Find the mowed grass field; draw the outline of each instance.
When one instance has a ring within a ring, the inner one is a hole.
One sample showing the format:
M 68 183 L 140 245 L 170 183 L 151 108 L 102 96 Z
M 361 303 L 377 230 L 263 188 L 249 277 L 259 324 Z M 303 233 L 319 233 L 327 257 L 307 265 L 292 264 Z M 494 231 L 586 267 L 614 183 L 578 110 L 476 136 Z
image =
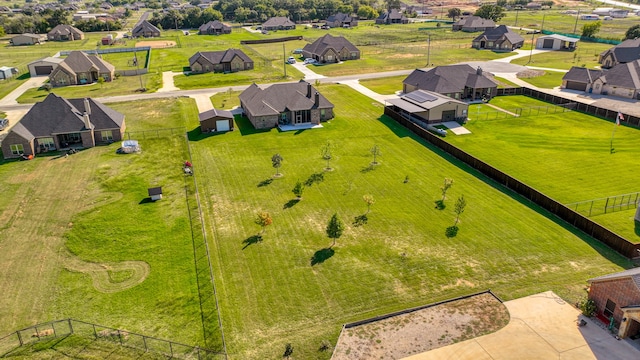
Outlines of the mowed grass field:
M 0 334 L 7 334 L 20 328 L 42 322 L 69 317 L 188 344 L 206 346 L 202 327 L 218 325 L 202 323 L 194 263 L 192 237 L 185 196 L 185 181 L 180 164 L 188 157 L 185 135 L 156 139 L 140 139 L 142 154 L 116 155 L 119 143 L 87 149 L 68 157 L 40 156 L 29 162 L 3 161 L 0 165 L 0 189 L 3 195 L 0 200 L 0 282 L 4 296 L 0 297 Z M 193 127 L 197 122 L 197 109 L 192 99 L 168 99 L 108 105 L 126 114 L 127 130 L 135 131 L 161 127 Z M 145 201 L 148 187 L 163 186 L 164 199 L 156 203 Z M 137 286 L 129 287 L 128 280 L 140 274 L 138 264 L 149 269 Z M 93 278 L 88 273 L 97 267 L 102 269 L 104 278 Z
M 497 120 L 472 120 L 465 125 L 473 134 L 462 136 L 448 136 L 446 140 L 530 185 L 564 204 L 636 192 L 634 165 L 640 153 L 636 145 L 640 138 L 640 132 L 635 128 L 623 126 L 616 127 L 613 145 L 616 152 L 610 153 L 610 143 L 615 124 L 611 122 L 577 112 L 562 112 L 547 114 L 547 110 L 552 111 L 553 105 L 545 102 L 523 96 L 507 96 L 493 98 L 490 103 L 514 112 L 516 108 L 524 108 L 522 113 L 530 116 L 502 118 Z M 633 213 L 629 212 L 599 216 L 594 219 L 621 235 L 634 242 L 640 242 L 640 235 L 634 230 Z M 477 111 L 474 104 L 469 108 L 469 116 L 473 119 Z M 530 113 L 527 107 L 534 107 Z M 538 106 L 542 106 L 538 114 Z
M 380 105 L 342 85 L 321 85 L 320 90 L 335 106 L 336 118 L 323 124 L 323 129 L 287 132 L 253 130 L 246 119 L 237 119 L 238 130 L 211 136 L 192 136 L 194 163 L 210 239 L 227 346 L 232 359 L 280 358 L 286 343 L 294 344 L 295 357 L 327 359 L 331 355 L 317 351 L 322 341 L 327 340 L 334 344 L 343 323 L 490 288 L 504 299 L 511 299 L 551 289 L 572 303 L 584 298 L 585 279 L 629 267 L 629 262 L 594 240 L 574 231 L 518 197 L 493 184 L 450 157 L 434 149 L 385 116 Z M 334 212 L 346 223 L 346 230 L 334 247 L 325 233 L 327 222 Z M 457 236 L 447 237 L 446 230 L 455 222 L 454 203 L 461 195 L 467 200 L 466 211 L 461 215 Z M 259 242 L 255 236 L 260 230 L 253 220 L 257 211 L 268 211 L 274 219 Z M 448 192 L 443 211 L 435 207 L 444 178 L 454 178 L 454 185 Z M 357 226 L 353 219 L 366 213 L 367 207 L 362 198 L 367 193 L 376 199 L 365 225 Z M 332 172 L 323 172 L 326 162 L 321 159 L 321 149 L 329 140 L 333 148 Z M 279 171 L 285 176 L 274 179 L 271 158 L 277 152 L 285 159 Z M 295 202 L 292 190 L 297 181 L 308 182 L 300 202 Z M 381 150 L 380 164 L 372 168 L 370 149 L 376 144 Z

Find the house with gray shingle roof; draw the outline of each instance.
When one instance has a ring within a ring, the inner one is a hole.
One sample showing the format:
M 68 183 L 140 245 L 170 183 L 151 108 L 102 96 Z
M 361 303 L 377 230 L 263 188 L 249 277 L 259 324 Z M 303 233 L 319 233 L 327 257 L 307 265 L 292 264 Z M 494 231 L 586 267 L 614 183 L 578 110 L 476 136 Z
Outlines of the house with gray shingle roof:
M 460 65 L 440 66 L 427 70 L 416 69 L 403 80 L 403 93 L 409 93 L 419 89 L 422 90 L 432 91 L 455 99 L 462 100 L 491 99 L 497 92 L 497 84 L 484 74 L 481 68 L 475 69 L 467 64 L 458 64 Z
M 272 17 L 262 24 L 262 30 L 288 30 L 295 29 L 296 27 L 295 23 L 286 17 Z
M 331 63 L 349 60 L 360 59 L 360 50 L 345 38 L 342 35 L 337 37 L 327 34 L 312 43 L 305 45 L 302 51 L 303 57 L 308 58 L 312 58 L 321 63 Z
M 435 92 L 423 90 L 416 90 L 410 93 L 399 96 L 401 97 L 386 100 L 386 103 L 392 110 L 413 121 L 423 122 L 429 124 L 442 122 L 466 120 L 469 104 Z
M 358 15 L 350 15 L 343 13 L 336 13 L 338 14 L 330 15 L 327 19 L 325 25 L 331 28 L 348 27 L 354 27 L 358 25 Z
M 84 39 L 84 33 L 78 29 L 70 25 L 59 24 L 46 34 L 49 41 L 69 41 L 80 40 Z
M 136 24 L 132 31 L 132 37 L 160 37 L 161 34 L 160 29 L 150 23 L 146 19 Z
M 254 61 L 246 55 L 243 51 L 236 49 L 229 49 L 225 51 L 198 52 L 192 56 L 189 60 L 191 71 L 195 73 L 216 72 L 235 72 L 239 71 L 250 70 L 254 68 Z
M 640 59 L 640 38 L 635 39 L 629 39 L 601 53 L 598 61 L 603 68 L 611 68 L 618 64 L 628 63 Z
M 578 67 L 574 66 L 563 76 L 561 88 L 571 90 L 588 91 L 591 87 L 594 81 L 603 75 L 603 71 L 598 69 L 589 69 L 582 67 Z
M 87 84 L 97 82 L 100 77 L 109 83 L 115 76 L 115 67 L 99 57 L 95 55 L 88 55 L 81 51 L 72 51 L 51 73 L 49 77 L 51 85 L 55 87 L 73 85 Z
M 472 40 L 472 47 L 476 49 L 487 49 L 495 51 L 512 51 L 521 47 L 524 43 L 524 38 L 504 25 L 500 25 L 500 26 L 486 30 L 480 35 Z
M 210 21 L 200 26 L 198 34 L 203 35 L 211 35 L 230 34 L 232 30 L 231 26 L 225 24 L 217 20 L 213 20 L 215 21 Z
M 11 158 L 74 147 L 88 148 L 100 144 L 105 144 L 121 140 L 126 127 L 124 115 L 90 98 L 78 99 L 65 99 L 51 92 L 43 101 L 35 104 L 24 116 L 20 121 L 13 126 L 2 142 L 2 151 L 5 159 Z
M 375 21 L 376 24 L 408 24 L 408 18 L 395 8 L 388 11 L 383 12 Z
M 484 19 L 478 16 L 470 16 L 461 19 L 456 22 L 452 25 L 452 30 L 456 31 L 475 32 L 488 30 L 495 27 L 496 25 L 494 21 L 489 19 Z
M 271 128 L 281 125 L 294 125 L 316 124 L 334 118 L 333 111 L 334 105 L 322 95 L 308 82 L 301 80 L 297 83 L 291 83 L 273 84 L 263 89 L 254 83 L 239 95 L 241 107 L 245 115 L 256 129 Z
M 640 267 L 627 270 L 590 279 L 588 282 L 590 284 L 588 298 L 594 301 L 596 308 L 596 316 L 609 324 L 612 317 L 614 327 L 619 329 L 617 335 L 621 338 L 625 338 L 629 337 L 633 339 L 640 338 Z
M 584 68 L 573 67 L 570 71 L 563 76 L 563 82 L 562 87 L 567 89 L 580 90 L 595 94 L 599 94 L 640 100 L 640 60 L 619 64 L 610 69 L 596 70 L 588 70 Z

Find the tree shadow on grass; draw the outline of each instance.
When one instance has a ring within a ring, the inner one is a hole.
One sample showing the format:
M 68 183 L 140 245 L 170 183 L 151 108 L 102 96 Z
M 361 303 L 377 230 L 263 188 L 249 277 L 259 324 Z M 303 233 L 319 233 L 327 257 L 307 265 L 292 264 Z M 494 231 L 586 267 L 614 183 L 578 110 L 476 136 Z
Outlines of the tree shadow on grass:
M 436 204 L 435 208 L 439 210 L 444 210 L 446 207 L 446 205 L 443 200 L 438 200 L 434 202 Z
M 315 173 L 309 176 L 309 177 L 304 183 L 305 186 L 309 187 L 317 183 L 320 183 L 324 181 L 324 173 Z
M 451 238 L 456 237 L 459 229 L 457 226 L 451 226 L 446 229 L 445 234 L 447 238 Z
M 258 183 L 257 187 L 263 187 L 268 185 L 272 183 L 273 181 L 273 179 L 271 178 L 267 179 L 266 179 Z
M 362 173 L 367 173 L 374 170 L 375 168 L 373 164 L 369 164 L 368 166 L 364 167 L 359 171 Z
M 291 200 L 290 200 L 286 203 L 283 205 L 283 209 L 288 209 L 292 207 L 298 203 L 299 201 L 300 203 L 300 199 L 293 199 Z
M 243 250 L 245 249 L 251 245 L 256 244 L 262 242 L 263 239 L 261 235 L 253 235 L 247 238 L 248 239 L 243 240 L 243 244 L 245 244 L 246 245 L 242 248 Z
M 310 265 L 313 266 L 317 264 L 321 264 L 322 263 L 333 256 L 335 252 L 332 248 L 323 248 L 323 249 L 316 251 L 310 260 Z
M 367 214 L 364 214 L 354 217 L 353 226 L 358 227 L 367 224 L 368 220 L 368 218 Z

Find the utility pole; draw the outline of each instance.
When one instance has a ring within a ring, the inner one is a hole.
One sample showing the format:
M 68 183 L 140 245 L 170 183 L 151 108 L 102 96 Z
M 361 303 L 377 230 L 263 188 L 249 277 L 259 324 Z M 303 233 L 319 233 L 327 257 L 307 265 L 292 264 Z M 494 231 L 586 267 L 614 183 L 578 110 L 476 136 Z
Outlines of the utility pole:
M 540 32 L 541 30 L 541 34 L 544 28 L 544 26 L 545 18 L 546 14 L 543 14 L 541 29 Z
M 282 46 L 283 50 L 283 62 L 284 76 L 286 79 L 287 75 L 287 70 L 286 65 L 287 67 L 286 54 L 285 45 L 283 42 Z
M 514 26 L 517 26 L 518 20 L 519 9 L 516 9 L 516 15 L 515 22 Z
M 576 16 L 576 20 L 574 25 L 573 34 L 577 33 L 576 32 L 576 31 L 578 20 L 580 16 L 580 9 L 578 9 L 578 12 Z
M 532 60 L 532 56 L 533 50 L 535 47 L 534 38 L 536 31 L 535 29 L 532 29 L 532 45 L 528 62 L 526 63 L 529 64 Z
M 431 66 L 430 65 L 430 34 L 428 34 L 428 43 L 427 60 L 427 67 Z

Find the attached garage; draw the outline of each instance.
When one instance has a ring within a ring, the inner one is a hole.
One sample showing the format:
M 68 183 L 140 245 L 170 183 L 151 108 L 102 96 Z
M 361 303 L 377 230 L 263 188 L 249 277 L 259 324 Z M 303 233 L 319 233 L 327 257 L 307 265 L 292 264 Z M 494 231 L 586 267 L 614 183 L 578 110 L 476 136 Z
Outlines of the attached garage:
M 212 109 L 201 113 L 200 112 L 199 117 L 200 125 L 202 133 L 215 132 L 233 131 L 233 114 L 229 111 L 223 110 Z
M 587 89 L 587 85 L 588 84 L 579 82 L 573 81 L 567 81 L 566 88 L 567 89 L 571 90 L 575 90 L 586 91 Z
M 46 76 L 50 74 L 63 60 L 62 58 L 48 57 L 46 58 L 40 59 L 32 62 L 28 64 L 28 66 L 31 77 L 40 76 Z

